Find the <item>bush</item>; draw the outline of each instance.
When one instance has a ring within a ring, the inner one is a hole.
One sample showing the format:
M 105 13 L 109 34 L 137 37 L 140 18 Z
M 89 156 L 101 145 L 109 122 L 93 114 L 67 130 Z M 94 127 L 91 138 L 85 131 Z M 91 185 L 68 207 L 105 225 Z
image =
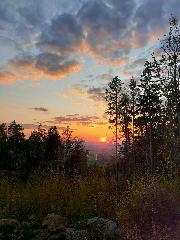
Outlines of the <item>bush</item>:
M 178 179 L 170 180 L 164 179 L 160 177 L 154 177 L 147 179 L 136 180 L 133 184 L 129 186 L 128 190 L 124 192 L 123 196 L 120 200 L 117 213 L 120 224 L 128 226 L 132 229 L 133 228 L 138 228 L 140 232 L 145 232 L 152 231 L 153 226 L 155 226 L 162 229 L 166 226 L 173 226 L 177 223 L 179 219 L 178 215 L 180 211 L 180 187 Z

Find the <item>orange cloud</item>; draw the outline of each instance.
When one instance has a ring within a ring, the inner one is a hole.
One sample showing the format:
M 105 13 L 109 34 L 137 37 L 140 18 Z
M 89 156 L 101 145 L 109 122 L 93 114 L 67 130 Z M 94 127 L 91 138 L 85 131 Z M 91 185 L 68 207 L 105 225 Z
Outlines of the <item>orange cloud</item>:
M 96 50 L 92 49 L 90 45 L 85 41 L 84 40 L 81 46 L 82 50 L 83 51 L 87 53 L 93 57 L 98 64 L 106 65 L 111 66 L 120 66 L 125 64 L 128 63 L 128 59 L 129 58 L 125 57 L 114 59 L 109 59 L 109 57 L 105 57 L 105 56 L 110 56 L 112 54 L 113 50 L 114 52 L 118 50 L 116 49 L 120 49 L 116 47 L 121 47 L 125 46 L 125 44 L 124 42 L 116 41 L 111 41 L 111 45 L 106 46 L 102 46 L 102 44 L 97 45 L 96 48 Z M 104 58 L 100 53 L 99 55 L 99 52 L 103 53 L 105 55 Z M 101 43 L 101 41 L 99 42 Z
M 66 62 L 61 65 L 57 69 L 48 71 L 48 69 L 44 68 L 44 69 L 37 66 L 35 60 L 33 59 L 28 59 L 30 60 L 25 59 L 24 62 L 22 58 L 17 61 L 12 61 L 6 66 L 8 70 L 0 72 L 0 83 L 9 84 L 19 79 L 27 79 L 38 80 L 43 77 L 52 80 L 59 80 L 63 79 L 72 73 L 80 71 L 81 65 L 77 62 L 76 61 L 72 61 Z
M 5 72 L 0 72 L 0 83 L 7 84 L 9 84 L 17 80 L 18 78 L 19 80 L 19 74 L 15 73 L 12 73 L 8 71 L 3 71 Z
M 128 71 L 130 70 L 125 70 L 124 69 L 123 74 L 129 77 L 136 76 L 140 76 L 142 72 L 140 70 Z
M 119 59 L 114 59 L 108 64 L 111 66 L 121 66 L 127 64 L 129 60 L 128 58 L 123 58 Z
M 162 32 L 161 31 L 152 33 L 148 34 L 150 35 L 141 36 L 143 35 L 138 32 L 133 31 L 132 34 L 131 38 L 132 37 L 131 43 L 132 41 L 132 48 L 136 49 L 144 47 L 146 44 L 156 40 L 158 40 L 158 39 L 162 34 Z

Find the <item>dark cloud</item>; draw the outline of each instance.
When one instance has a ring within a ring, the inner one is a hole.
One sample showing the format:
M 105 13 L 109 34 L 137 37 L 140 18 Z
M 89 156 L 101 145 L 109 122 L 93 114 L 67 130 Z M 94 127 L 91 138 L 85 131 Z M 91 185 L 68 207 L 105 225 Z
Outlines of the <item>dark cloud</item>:
M 104 101 L 105 88 L 104 86 L 98 87 L 90 87 L 89 85 L 83 84 L 75 84 L 70 87 L 66 89 L 66 91 L 61 92 L 57 95 L 64 96 L 70 96 L 75 93 L 75 94 L 80 96 L 83 97 L 90 99 L 96 102 L 100 102 Z
M 55 117 L 53 121 L 54 123 L 59 124 L 75 124 L 88 125 L 94 123 L 98 120 L 99 120 L 99 117 L 95 116 L 82 116 L 78 114 L 73 114 L 75 115 L 70 115 Z
M 33 57 L 31 56 L 22 56 L 20 57 L 18 56 L 13 59 L 9 61 L 9 64 L 15 68 L 17 70 L 23 71 L 26 75 L 26 72 L 33 72 L 33 71 L 38 74 L 39 72 L 39 76 L 36 76 L 36 79 L 42 77 L 42 74 L 47 77 L 49 77 L 55 79 L 60 79 L 65 77 L 72 72 L 77 71 L 79 70 L 80 66 L 80 65 L 76 60 L 72 60 L 68 58 L 69 57 L 46 52 L 45 52 Z
M 61 65 L 62 64 L 60 63 L 65 61 L 65 58 L 57 55 L 56 54 L 48 53 L 42 53 L 36 57 L 36 67 L 40 69 L 43 69 L 44 71 L 51 72 L 57 71 Z
M 43 47 L 49 51 L 57 51 L 62 54 L 72 53 L 72 51 L 75 51 L 79 47 L 82 42 L 83 37 L 84 37 L 81 25 L 78 22 L 74 15 L 68 14 L 64 14 L 62 15 L 56 16 L 52 21 L 50 25 L 42 32 L 38 46 L 42 48 Z
M 23 55 L 25 56 L 17 56 L 10 60 L 9 63 L 11 65 L 14 67 L 21 68 L 31 66 L 35 63 L 35 57 L 29 56 Z
M 97 87 L 94 87 L 87 89 L 87 93 L 89 98 L 95 101 L 103 101 L 105 96 L 105 89 L 103 88 Z
M 11 19 L 10 14 L 8 10 L 8 8 L 7 10 L 4 6 L 0 5 L 0 21 L 7 22 L 11 22 Z
M 75 60 L 68 60 L 68 58 L 67 57 L 50 53 L 41 53 L 41 54 L 37 56 L 36 61 L 36 68 L 37 68 L 44 71 L 45 72 L 51 75 L 51 74 L 55 74 L 66 73 L 68 74 L 72 67 L 78 65 L 79 63 Z
M 19 10 L 18 10 L 20 15 L 24 18 L 27 24 L 34 26 L 36 26 L 42 23 L 41 10 L 37 8 L 33 9 L 30 8 L 28 9 L 24 7 L 25 8 L 19 8 Z
M 79 10 L 78 17 L 80 20 L 86 33 L 86 40 L 91 50 L 100 56 L 105 57 L 114 58 L 118 58 L 120 54 L 121 56 L 130 49 L 127 47 L 129 46 L 128 42 L 123 42 L 123 39 L 126 34 L 128 27 L 129 22 L 131 18 L 132 12 L 134 8 L 134 4 L 133 0 L 121 1 L 106 1 L 108 2 L 97 0 L 89 1 Z M 130 5 L 132 7 L 126 7 Z
M 168 24 L 166 22 L 165 15 L 165 11 L 164 6 L 165 0 L 150 0 L 152 1 L 147 0 L 143 0 L 137 10 L 134 18 L 135 22 L 138 32 L 145 35 L 155 30 L 155 29 L 159 29 L 160 27 L 164 27 L 164 24 Z
M 146 0 L 141 0 L 140 4 L 135 13 L 135 15 L 133 19 L 132 34 L 133 34 L 132 39 L 134 47 L 138 47 L 140 48 L 144 46 L 151 41 L 156 40 L 167 30 L 168 22 L 170 15 L 176 13 L 176 7 L 180 8 L 180 2 L 177 0 L 170 1 L 162 0 L 150 0 L 152 1 Z
M 43 112 L 48 112 L 48 109 L 43 107 L 33 107 L 35 108 L 30 108 L 33 110 Z
M 29 0 L 31 1 L 27 1 L 25 5 L 19 8 L 18 9 L 17 11 L 19 14 L 23 19 L 25 23 L 31 26 L 35 27 L 39 27 L 45 20 L 43 4 L 43 1 L 41 0 Z
M 74 117 L 78 117 L 80 115 L 78 114 L 69 114 L 71 115 L 66 115 L 66 117 L 70 117 L 70 118 Z
M 114 2 L 113 4 L 113 1 L 109 1 L 110 4 L 112 4 L 111 6 L 107 5 L 105 1 L 95 0 L 91 1 L 88 1 L 80 10 L 78 14 L 79 19 L 90 35 L 88 40 L 91 40 L 91 34 L 95 35 L 95 34 L 99 35 L 99 31 L 101 32 L 103 31 L 108 34 L 112 35 L 115 37 L 119 37 L 118 35 L 123 32 L 126 28 L 127 27 L 129 18 L 134 7 L 133 1 L 131 0 Z M 114 4 L 118 5 L 118 8 L 114 5 Z M 126 8 L 128 7 L 126 6 L 131 5 L 131 7 Z
M 17 10 L 17 6 L 21 4 L 19 0 L 7 0 L 5 1 L 0 1 L 0 23 L 3 23 L 5 28 L 6 26 L 7 28 L 6 24 L 12 24 L 14 26 L 18 23 L 14 21 L 18 19 L 18 15 L 16 11 Z

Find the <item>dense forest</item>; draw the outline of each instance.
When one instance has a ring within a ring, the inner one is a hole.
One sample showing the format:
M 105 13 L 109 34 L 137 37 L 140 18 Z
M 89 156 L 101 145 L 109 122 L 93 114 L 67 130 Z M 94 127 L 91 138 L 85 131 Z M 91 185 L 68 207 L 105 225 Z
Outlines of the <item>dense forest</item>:
M 40 125 L 36 131 L 35 129 L 27 139 L 24 134 L 22 126 L 13 121 L 9 124 L 1 123 L 0 128 L 0 169 L 1 173 L 0 194 L 0 217 L 14 217 L 23 223 L 13 236 L 3 239 L 33 239 L 32 229 L 39 228 L 39 220 L 51 212 L 55 212 L 65 217 L 68 224 L 76 224 L 77 229 L 85 225 L 85 220 L 91 217 L 101 217 L 110 218 L 118 222 L 121 230 L 121 236 L 114 239 L 177 239 L 170 234 L 179 231 L 180 191 L 179 184 L 180 154 L 180 26 L 177 19 L 172 16 L 169 21 L 169 32 L 159 41 L 160 47 L 157 51 L 152 53 L 149 59 L 145 62 L 141 76 L 132 77 L 129 81 L 122 81 L 117 75 L 108 83 L 105 94 L 105 100 L 107 104 L 106 114 L 114 135 L 114 154 L 109 164 L 105 166 L 88 166 L 87 161 L 88 152 L 82 140 L 73 137 L 71 129 L 67 127 L 60 136 L 57 127 L 51 127 L 47 130 Z

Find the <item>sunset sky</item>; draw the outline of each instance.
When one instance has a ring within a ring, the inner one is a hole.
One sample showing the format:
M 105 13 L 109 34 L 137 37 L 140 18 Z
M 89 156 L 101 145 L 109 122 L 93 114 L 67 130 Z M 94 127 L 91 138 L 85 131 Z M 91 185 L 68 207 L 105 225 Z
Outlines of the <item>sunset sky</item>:
M 103 98 L 105 89 L 112 77 L 117 75 L 122 79 L 127 81 L 132 75 L 136 77 L 140 74 L 145 59 L 150 57 L 151 52 L 158 46 L 158 38 L 167 31 L 168 20 L 171 14 L 180 15 L 180 0 L 72 0 L 2 0 L 0 6 L 0 121 L 8 123 L 14 120 L 22 124 L 27 135 L 40 123 L 45 127 L 56 125 L 62 131 L 68 124 L 73 130 L 75 135 L 89 141 L 98 141 L 104 138 L 108 139 L 111 135 L 104 113 L 105 105 Z

